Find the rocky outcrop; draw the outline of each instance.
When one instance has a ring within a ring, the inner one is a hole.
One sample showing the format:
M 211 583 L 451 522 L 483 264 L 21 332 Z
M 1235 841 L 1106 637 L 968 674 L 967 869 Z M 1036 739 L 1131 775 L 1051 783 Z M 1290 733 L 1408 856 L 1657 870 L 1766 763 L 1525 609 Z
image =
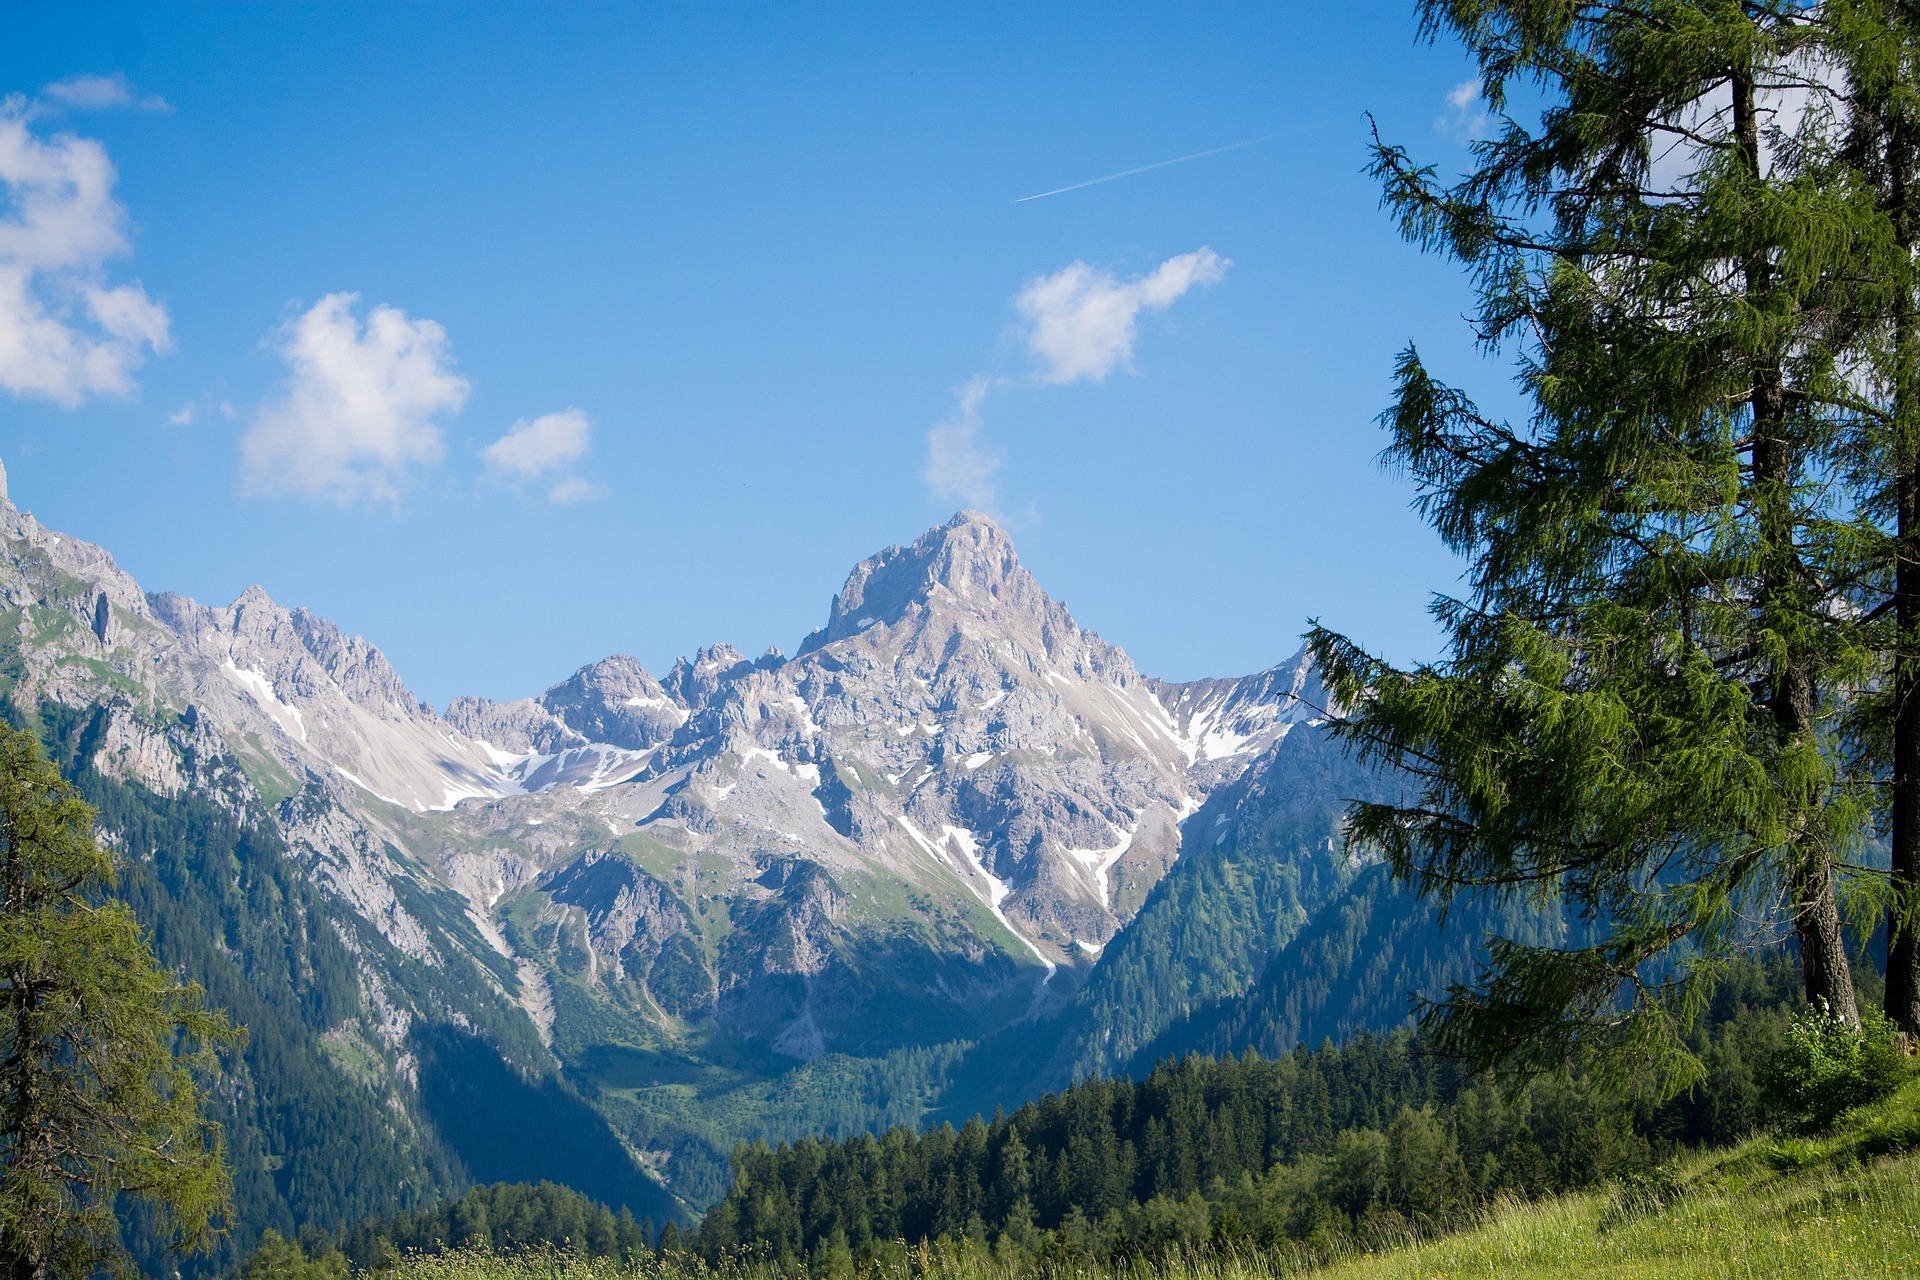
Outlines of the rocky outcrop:
M 346 795 L 317 779 L 282 803 L 276 816 L 290 851 L 344 906 L 407 957 L 437 967 L 443 958 L 432 929 L 403 903 L 399 891 L 414 879 L 396 862 L 393 849 L 352 813 Z
M 724 685 L 754 669 L 755 664 L 730 644 L 720 643 L 700 648 L 691 660 L 683 658 L 676 661 L 663 682 L 663 687 L 679 705 L 689 708 L 700 708 Z
M 90 764 L 98 773 L 117 780 L 136 783 L 161 796 L 174 797 L 188 788 L 190 780 L 181 751 L 169 734 L 140 718 L 126 700 L 118 700 L 103 707 L 91 741 Z
M 583 739 L 643 751 L 669 739 L 689 717 L 686 705 L 668 696 L 666 689 L 631 657 L 618 655 L 586 666 L 539 697 L 539 704 Z
M 586 854 L 549 878 L 542 886 L 553 904 L 577 909 L 583 918 L 590 981 L 628 981 L 644 989 L 657 1004 L 676 1017 L 690 1018 L 711 1010 L 716 996 L 715 979 L 700 952 L 691 918 L 683 905 L 663 883 L 617 854 L 595 851 Z M 602 974 L 601 965 L 610 965 L 613 971 Z
M 588 740 L 568 726 L 538 701 L 530 698 L 501 703 L 474 696 L 462 696 L 453 700 L 446 713 L 446 720 L 453 729 L 467 737 L 508 754 L 554 754 L 572 747 L 585 746 Z

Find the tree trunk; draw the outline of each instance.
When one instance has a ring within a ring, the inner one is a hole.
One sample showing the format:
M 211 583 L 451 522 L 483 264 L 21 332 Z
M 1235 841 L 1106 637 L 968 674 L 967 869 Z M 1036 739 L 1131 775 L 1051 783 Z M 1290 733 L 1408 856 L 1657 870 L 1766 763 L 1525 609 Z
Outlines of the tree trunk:
M 1750 396 L 1753 425 L 1753 493 L 1758 536 L 1760 626 L 1790 633 L 1798 629 L 1799 566 L 1794 546 L 1793 488 L 1798 468 L 1786 415 L 1786 389 L 1779 361 L 1762 352 L 1755 355 Z M 1798 940 L 1806 997 L 1855 1027 L 1860 1021 L 1834 893 L 1831 857 L 1818 838 L 1791 814 L 1791 833 L 1786 851 L 1790 917 Z M 1816 691 L 1809 654 L 1791 650 L 1772 665 L 1769 709 L 1780 748 L 1789 751 L 1811 742 Z M 1739 156 L 1756 192 L 1763 186 L 1752 77 L 1737 71 L 1732 80 L 1733 114 Z M 1764 253 L 1755 252 L 1742 261 L 1743 285 L 1752 308 L 1764 315 L 1773 286 L 1772 268 Z
M 1830 1014 L 1853 1027 L 1862 1022 L 1855 997 L 1833 886 L 1830 861 L 1824 857 L 1805 861 L 1794 872 L 1795 931 L 1801 955 L 1805 996 L 1811 1006 L 1824 1003 Z
M 1894 696 L 1894 752 L 1891 783 L 1891 886 L 1885 1004 L 1888 1015 L 1908 1035 L 1920 1035 L 1920 924 L 1914 914 L 1920 910 L 1920 655 L 1915 652 L 1920 623 L 1920 420 L 1920 359 L 1915 358 L 1920 337 L 1910 285 L 1903 278 L 1894 306 L 1894 407 L 1896 514 Z M 1897 121 L 1890 122 L 1888 141 L 1889 198 L 1903 273 L 1911 262 L 1915 237 L 1909 202 L 1911 156 L 1906 131 Z
M 6 1014 L 5 1072 L 0 1084 L 5 1096 L 0 1102 L 0 1171 L 10 1178 L 39 1183 L 58 1172 L 48 1144 L 42 1098 L 43 1084 L 40 1073 L 42 1050 L 37 1022 L 39 991 L 33 973 L 25 968 L 7 972 L 2 1003 Z M 30 1218 L 14 1221 L 12 1230 L 0 1233 L 0 1265 L 9 1280 L 46 1280 L 48 1265 L 39 1223 Z M 19 918 L 32 908 L 17 827 L 9 813 L 0 824 L 0 910 Z
M 58 1171 L 47 1168 L 53 1163 L 48 1156 L 39 1093 L 37 1040 L 34 1024 L 37 1001 L 34 986 L 26 973 L 10 973 L 8 995 L 12 1004 L 11 1071 L 4 1122 L 0 1122 L 0 1144 L 6 1148 L 6 1173 L 37 1182 Z M 10 1280 L 45 1280 L 46 1260 L 36 1231 L 40 1224 L 30 1219 L 15 1223 L 12 1231 L 0 1236 L 0 1265 L 4 1265 Z
M 1805 996 L 1810 1005 L 1824 1006 L 1832 1016 L 1855 1028 L 1861 1024 L 1834 888 L 1831 858 L 1819 840 L 1802 837 L 1790 844 L 1788 875 L 1793 926 L 1799 948 Z M 1783 741 L 1794 741 L 1811 732 L 1813 685 L 1802 664 L 1781 671 L 1772 709 Z

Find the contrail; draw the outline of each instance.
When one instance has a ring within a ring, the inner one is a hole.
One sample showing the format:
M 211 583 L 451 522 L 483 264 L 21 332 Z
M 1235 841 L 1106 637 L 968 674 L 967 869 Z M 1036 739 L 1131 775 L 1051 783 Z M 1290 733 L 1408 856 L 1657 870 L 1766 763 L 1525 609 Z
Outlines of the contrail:
M 1176 158 L 1165 160 L 1110 174 L 1067 186 L 1015 199 L 1012 203 L 1022 203 L 1078 190 L 1127 177 L 1263 143 L 1323 125 L 1332 121 L 1321 121 L 1311 124 L 1229 144 Z

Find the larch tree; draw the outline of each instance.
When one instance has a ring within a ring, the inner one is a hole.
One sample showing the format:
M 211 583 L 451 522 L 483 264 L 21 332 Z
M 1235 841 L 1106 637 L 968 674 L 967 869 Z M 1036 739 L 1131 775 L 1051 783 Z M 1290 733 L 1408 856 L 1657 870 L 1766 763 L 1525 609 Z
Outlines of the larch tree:
M 1456 35 L 1475 58 L 1499 131 L 1474 145 L 1473 171 L 1449 184 L 1396 147 L 1376 143 L 1375 170 L 1408 238 L 1462 262 L 1478 285 L 1477 336 L 1487 351 L 1513 356 L 1527 417 L 1509 423 L 1434 376 L 1411 347 L 1398 363 L 1387 460 L 1414 480 L 1419 509 L 1468 564 L 1469 592 L 1434 605 L 1447 642 L 1443 659 L 1404 671 L 1319 626 L 1310 641 L 1344 713 L 1336 727 L 1361 754 L 1410 776 L 1412 799 L 1351 808 L 1350 839 L 1383 850 L 1398 872 L 1444 904 L 1461 892 L 1556 903 L 1570 919 L 1564 944 L 1543 948 L 1495 939 L 1483 975 L 1427 1014 L 1441 1041 L 1478 1062 L 1546 1066 L 1592 1048 L 1616 1064 L 1655 1062 L 1671 1088 L 1698 1071 L 1678 1037 L 1729 958 L 1780 921 L 1797 940 L 1807 998 L 1847 1023 L 1859 1022 L 1838 894 L 1872 833 L 1878 792 L 1838 745 L 1855 694 L 1876 679 L 1874 625 L 1852 598 L 1869 570 L 1878 527 L 1860 489 L 1847 280 L 1870 222 L 1871 194 L 1803 161 L 1804 135 L 1828 128 L 1830 88 L 1817 72 L 1823 31 L 1802 7 L 1723 0 L 1425 0 L 1425 32 Z
M 11 1280 L 65 1280 L 132 1271 L 120 1242 L 116 1210 L 122 1198 L 147 1204 L 172 1226 L 175 1246 L 190 1250 L 219 1228 L 232 1199 L 219 1128 L 203 1114 L 196 1072 L 209 1066 L 214 1047 L 237 1036 L 223 1017 L 205 1008 L 201 991 L 160 967 L 128 906 L 110 896 L 117 859 L 93 837 L 93 812 L 59 775 L 31 734 L 0 724 L 0 1274 Z

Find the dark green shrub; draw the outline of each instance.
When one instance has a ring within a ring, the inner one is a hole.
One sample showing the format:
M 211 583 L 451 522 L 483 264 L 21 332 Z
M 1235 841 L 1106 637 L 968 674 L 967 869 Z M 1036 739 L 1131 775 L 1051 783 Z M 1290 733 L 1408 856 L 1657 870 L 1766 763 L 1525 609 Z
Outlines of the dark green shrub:
M 1868 1013 L 1861 1028 L 1850 1027 L 1822 1007 L 1795 1018 L 1783 1042 L 1763 1066 L 1760 1075 L 1761 1094 L 1771 1119 L 1780 1128 L 1805 1132 L 1829 1127 L 1846 1111 L 1892 1094 L 1909 1076 L 1910 1070 L 1904 1044 L 1893 1024 L 1879 1013 Z

